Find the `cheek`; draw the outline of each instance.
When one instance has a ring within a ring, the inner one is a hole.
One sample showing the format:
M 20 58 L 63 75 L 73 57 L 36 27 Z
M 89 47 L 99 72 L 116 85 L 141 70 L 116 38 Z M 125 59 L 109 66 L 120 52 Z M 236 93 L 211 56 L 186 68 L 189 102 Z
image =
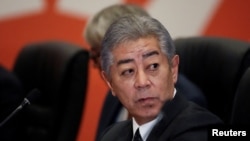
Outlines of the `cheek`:
M 119 98 L 126 99 L 124 98 L 129 98 L 131 94 L 132 96 L 133 92 L 133 83 L 130 79 L 130 81 L 126 80 L 127 81 L 117 79 L 113 81 L 112 87 L 113 91 L 116 95 Z
M 163 101 L 164 100 L 168 98 L 171 94 L 173 90 L 174 86 L 174 80 L 172 76 L 172 73 L 171 72 L 166 70 L 162 70 L 160 74 L 156 77 L 152 78 L 154 87 L 156 87 L 156 91 L 160 94 L 159 95 Z
M 115 94 L 115 95 L 119 100 L 122 104 L 124 106 L 127 108 L 131 107 L 133 104 L 133 102 L 131 100 L 133 99 L 134 91 L 133 93 L 133 88 L 131 87 L 131 83 L 125 82 L 118 82 L 120 83 L 115 83 L 117 84 L 113 86 L 113 91 Z
M 131 89 L 131 88 L 133 85 L 133 80 L 132 78 L 128 79 L 126 79 L 122 78 L 118 72 L 119 71 L 113 70 L 112 73 L 112 86 L 114 90 L 114 91 L 119 92 L 119 93 L 124 91 L 125 92 L 126 92 L 128 87 Z
M 170 76 L 172 78 L 171 74 L 169 70 L 170 69 L 168 69 L 165 67 L 161 67 L 158 74 L 156 75 L 154 79 L 155 79 L 155 80 L 159 86 L 163 85 L 170 81 Z

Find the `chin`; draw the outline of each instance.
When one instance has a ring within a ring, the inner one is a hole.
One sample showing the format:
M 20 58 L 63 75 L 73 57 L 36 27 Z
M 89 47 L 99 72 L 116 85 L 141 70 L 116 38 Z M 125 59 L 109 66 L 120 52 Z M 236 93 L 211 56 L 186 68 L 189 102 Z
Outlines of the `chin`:
M 159 112 L 146 112 L 148 113 L 143 113 L 139 115 L 136 119 L 139 125 L 140 124 L 141 125 L 149 122 L 153 120 L 158 116 Z
M 153 118 L 153 119 L 157 117 L 161 110 L 161 108 L 159 107 L 149 107 L 151 108 L 144 109 L 142 115 L 145 117 L 149 118 Z

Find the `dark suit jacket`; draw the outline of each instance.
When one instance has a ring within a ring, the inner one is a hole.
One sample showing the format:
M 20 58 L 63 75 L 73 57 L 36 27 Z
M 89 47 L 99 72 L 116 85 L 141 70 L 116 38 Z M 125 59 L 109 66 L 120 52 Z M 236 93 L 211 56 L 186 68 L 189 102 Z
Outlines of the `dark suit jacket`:
M 102 112 L 99 119 L 99 122 L 96 135 L 96 141 L 100 140 L 100 136 L 105 129 L 111 125 L 116 122 L 116 117 L 117 119 L 118 114 L 122 107 L 122 105 L 116 96 L 115 98 L 111 93 L 111 91 L 110 90 L 107 94 L 106 98 L 105 98 L 103 107 L 101 112 Z
M 175 97 L 172 101 L 167 102 L 164 106 L 162 110 L 163 112 L 163 116 L 162 120 L 158 123 L 156 125 L 151 132 L 148 137 L 147 141 L 184 141 L 182 140 L 189 141 L 205 141 L 208 139 L 209 127 L 217 125 L 222 124 L 222 121 L 216 116 L 205 109 L 192 102 L 187 101 L 178 91 Z M 128 120 L 114 124 L 104 132 L 103 136 L 101 141 L 128 141 L 132 139 L 132 120 Z
M 106 98 L 104 101 L 104 103 L 101 115 L 99 121 L 99 123 L 96 136 L 96 140 L 99 140 L 100 136 L 100 135 L 107 127 L 116 122 L 117 121 L 115 121 L 118 115 L 118 114 L 122 107 L 122 105 L 116 97 L 112 96 L 111 92 L 109 91 L 107 94 Z M 176 82 L 176 87 L 177 91 L 181 94 L 186 98 L 194 102 L 203 107 L 207 107 L 205 106 L 207 105 L 205 97 L 201 90 L 184 76 L 185 75 L 179 74 L 177 84 Z

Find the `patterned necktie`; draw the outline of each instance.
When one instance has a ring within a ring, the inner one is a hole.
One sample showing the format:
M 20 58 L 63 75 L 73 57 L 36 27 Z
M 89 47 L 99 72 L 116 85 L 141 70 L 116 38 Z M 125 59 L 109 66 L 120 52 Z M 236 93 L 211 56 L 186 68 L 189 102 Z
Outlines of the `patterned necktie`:
M 134 141 L 143 141 L 139 131 L 139 128 L 138 128 L 135 133 L 133 140 Z

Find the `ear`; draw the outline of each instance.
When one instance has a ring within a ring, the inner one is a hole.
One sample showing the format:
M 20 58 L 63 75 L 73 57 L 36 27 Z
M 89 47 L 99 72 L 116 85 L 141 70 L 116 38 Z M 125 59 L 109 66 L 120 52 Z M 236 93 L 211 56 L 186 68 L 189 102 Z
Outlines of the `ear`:
M 173 79 L 174 83 L 176 83 L 178 78 L 178 74 L 179 62 L 179 56 L 177 55 L 175 55 L 172 60 L 172 69 L 171 67 Z
M 101 74 L 104 80 L 110 89 L 112 93 L 113 96 L 117 96 L 116 95 L 113 90 L 111 83 L 111 78 L 109 78 L 107 74 L 103 71 L 102 70 Z

